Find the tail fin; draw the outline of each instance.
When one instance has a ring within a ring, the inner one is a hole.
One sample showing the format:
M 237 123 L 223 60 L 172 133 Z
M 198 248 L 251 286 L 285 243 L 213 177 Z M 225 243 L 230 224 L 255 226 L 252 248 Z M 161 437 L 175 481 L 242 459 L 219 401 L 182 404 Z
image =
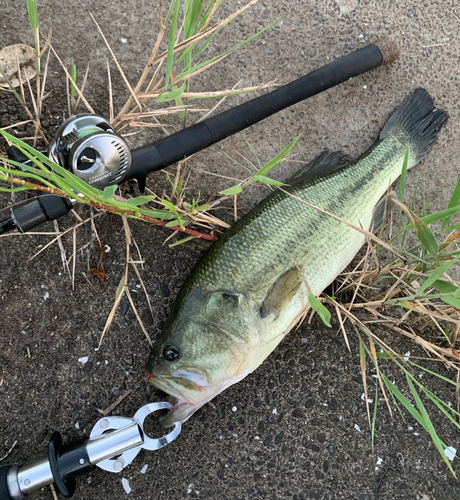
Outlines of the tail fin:
M 425 89 L 418 88 L 401 104 L 386 123 L 380 135 L 380 140 L 391 135 L 396 135 L 404 144 L 408 144 L 411 152 L 411 156 L 414 160 L 413 165 L 417 163 L 422 159 L 436 139 L 437 135 L 442 127 L 446 122 L 448 118 L 447 112 L 436 108 L 430 95 Z

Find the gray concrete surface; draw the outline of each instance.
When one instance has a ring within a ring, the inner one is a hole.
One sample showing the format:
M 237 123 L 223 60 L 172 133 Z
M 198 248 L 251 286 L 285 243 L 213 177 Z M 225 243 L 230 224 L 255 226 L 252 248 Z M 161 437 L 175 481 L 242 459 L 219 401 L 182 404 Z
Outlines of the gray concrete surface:
M 351 336 L 352 355 L 347 350 L 336 325 L 331 331 L 315 321 L 291 333 L 259 370 L 200 410 L 184 427 L 181 437 L 161 452 L 142 453 L 120 476 L 98 470 L 79 480 L 75 499 L 125 499 L 121 478 L 128 478 L 132 489 L 128 498 L 145 499 L 374 499 L 377 484 L 400 452 L 406 464 L 386 474 L 378 499 L 434 500 L 460 498 L 459 484 L 447 470 L 430 439 L 409 415 L 391 420 L 383 403 L 379 404 L 374 454 L 364 406 L 356 338 Z M 441 107 L 449 112 L 451 119 L 423 164 L 409 174 L 407 185 L 412 191 L 421 171 L 426 179 L 426 205 L 432 210 L 445 206 L 459 175 L 460 144 L 457 137 L 459 118 L 459 5 L 455 0 L 434 2 L 341 0 L 320 2 L 295 0 L 261 1 L 217 37 L 212 53 L 219 52 L 277 18 L 279 22 L 267 33 L 197 78 L 194 89 L 212 90 L 263 83 L 275 79 L 284 84 L 385 34 L 395 36 L 403 50 L 401 60 L 388 67 L 380 68 L 285 111 L 244 132 L 263 161 L 272 157 L 302 130 L 297 159 L 308 161 L 326 148 L 358 155 L 370 146 L 393 109 L 416 87 L 426 87 Z M 0 239 L 0 285 L 1 307 L 0 346 L 0 458 L 18 440 L 12 454 L 1 463 L 26 463 L 44 456 L 51 431 L 60 429 L 66 441 L 86 436 L 100 415 L 96 409 L 108 407 L 125 390 L 133 391 L 112 414 L 130 416 L 143 404 L 161 397 L 141 380 L 149 347 L 130 307 L 124 302 L 99 352 L 95 350 L 124 268 L 124 238 L 120 219 L 112 221 L 105 242 L 112 248 L 103 261 L 108 273 L 107 288 L 92 277 L 90 285 L 83 274 L 99 260 L 97 250 L 77 255 L 75 291 L 62 269 L 58 247 L 54 245 L 32 261 L 28 258 L 49 241 L 48 236 L 15 236 Z M 87 12 L 92 12 L 113 47 L 131 82 L 139 75 L 157 33 L 158 1 L 39 1 L 39 14 L 44 33 L 53 25 L 53 46 L 68 65 L 73 56 L 80 71 L 90 62 L 90 78 L 85 95 L 92 105 L 108 113 L 108 91 L 105 65 L 109 54 Z M 196 241 L 171 249 L 162 244 L 168 232 L 133 222 L 131 226 L 145 262 L 142 276 L 155 309 L 152 319 L 143 294 L 134 292 L 136 305 L 152 336 L 158 332 L 171 307 L 179 287 L 208 244 Z M 199 168 L 236 177 L 243 174 L 223 154 L 251 154 L 240 135 L 195 156 L 190 163 L 194 169 L 189 189 L 206 199 L 232 182 L 200 173 Z M 21 42 L 32 43 L 24 2 L 0 1 L 0 46 Z M 44 127 L 50 136 L 67 108 L 63 71 L 53 62 L 48 82 L 51 93 L 44 105 Z M 14 99 L 0 93 L 0 127 L 25 119 Z M 460 449 L 460 439 L 454 428 L 436 416 L 435 422 L 445 443 Z M 241 215 L 267 193 L 256 187 L 249 189 L 241 201 Z M 385 332 L 378 332 L 400 352 L 417 352 L 411 344 Z M 444 400 L 454 402 L 455 392 L 433 380 L 425 380 Z M 113 69 L 116 106 L 127 96 L 122 81 Z M 156 173 L 148 181 L 157 192 L 169 188 L 164 173 Z M 91 240 L 90 228 L 85 226 L 77 230 L 77 247 Z M 273 174 L 283 180 L 296 168 L 296 163 L 286 163 Z M 235 0 L 222 2 L 222 17 L 243 4 Z M 30 496 L 40 500 L 53 498 L 49 487 Z M 108 215 L 95 223 L 102 234 L 109 221 Z M 388 376 L 401 383 L 401 375 L 389 365 Z M 59 224 L 68 229 L 75 222 L 70 216 Z M 223 109 L 244 100 L 246 96 L 225 102 Z M 70 255 L 73 241 L 69 237 L 64 242 Z M 2 207 L 10 203 L 10 196 L 2 195 Z M 415 205 L 421 207 L 422 197 L 418 189 Z M 18 135 L 30 135 L 30 130 L 18 128 Z M 77 360 L 85 355 L 90 358 L 84 366 Z M 137 281 L 132 273 L 130 288 L 136 289 Z M 161 137 L 153 131 L 144 141 Z M 147 473 L 139 472 L 148 463 Z

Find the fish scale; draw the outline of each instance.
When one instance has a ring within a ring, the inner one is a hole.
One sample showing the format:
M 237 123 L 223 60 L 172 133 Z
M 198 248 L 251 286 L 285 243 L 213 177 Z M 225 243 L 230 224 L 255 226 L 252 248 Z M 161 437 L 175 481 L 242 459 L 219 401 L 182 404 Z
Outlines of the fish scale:
M 151 352 L 146 369 L 147 381 L 170 395 L 173 411 L 162 420 L 165 426 L 188 419 L 196 410 L 231 385 L 236 383 L 259 366 L 300 319 L 308 306 L 309 292 L 318 295 L 351 261 L 365 241 L 364 234 L 334 216 L 366 230 L 383 218 L 384 203 L 377 203 L 401 173 L 405 155 L 409 149 L 407 168 L 411 168 L 427 153 L 449 115 L 436 107 L 428 93 L 419 88 L 400 105 L 387 122 L 374 146 L 357 160 L 351 161 L 340 153 L 323 153 L 291 178 L 283 190 L 278 189 L 239 221 L 217 241 L 195 267 L 181 289 L 173 309 Z M 299 201 L 295 197 L 329 213 L 324 213 Z
M 349 262 L 356 252 L 350 256 L 349 247 L 352 251 L 363 244 L 365 235 L 327 215 L 305 205 L 281 191 L 277 191 L 270 196 L 239 224 L 230 229 L 225 236 L 201 262 L 197 272 L 197 284 L 204 289 L 220 288 L 247 291 L 260 298 L 266 295 L 267 289 L 277 277 L 295 264 L 302 269 L 314 292 L 321 292 Z M 346 168 L 325 177 L 287 187 L 286 191 L 305 201 L 356 225 L 361 223 L 364 229 L 369 229 L 373 207 L 400 173 L 405 155 L 406 147 L 398 138 L 390 137 L 381 141 L 358 161 L 352 163 Z M 320 279 L 314 278 L 315 270 L 325 268 L 325 261 L 335 263 Z

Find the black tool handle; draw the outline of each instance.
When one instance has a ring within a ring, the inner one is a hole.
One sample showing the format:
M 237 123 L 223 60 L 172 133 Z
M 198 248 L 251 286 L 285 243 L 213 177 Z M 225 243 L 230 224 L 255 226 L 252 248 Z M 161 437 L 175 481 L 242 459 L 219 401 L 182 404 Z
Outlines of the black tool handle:
M 25 497 L 18 489 L 13 487 L 9 487 L 8 482 L 8 476 L 15 476 L 18 468 L 17 466 L 5 466 L 0 468 L 0 500 L 20 500 Z

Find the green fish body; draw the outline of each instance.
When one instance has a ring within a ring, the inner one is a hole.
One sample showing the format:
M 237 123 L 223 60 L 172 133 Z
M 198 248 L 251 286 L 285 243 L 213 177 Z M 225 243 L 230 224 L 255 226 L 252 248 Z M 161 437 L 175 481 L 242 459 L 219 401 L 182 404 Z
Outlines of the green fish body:
M 408 168 L 414 166 L 427 152 L 448 117 L 446 113 L 434 107 L 432 99 L 424 89 L 417 89 L 396 111 L 388 121 L 375 145 L 355 162 L 337 153 L 324 153 L 288 180 L 286 190 L 278 189 L 240 220 L 216 242 L 196 266 L 182 288 L 171 315 L 153 348 L 146 369 L 146 380 L 170 395 L 174 408 L 164 421 L 164 425 L 186 420 L 200 407 L 228 387 L 239 381 L 258 367 L 296 323 L 308 307 L 308 293 L 319 295 L 351 261 L 366 240 L 364 234 L 346 224 L 343 220 L 368 230 L 381 215 L 384 204 L 378 202 L 401 173 L 406 151 L 409 150 Z

